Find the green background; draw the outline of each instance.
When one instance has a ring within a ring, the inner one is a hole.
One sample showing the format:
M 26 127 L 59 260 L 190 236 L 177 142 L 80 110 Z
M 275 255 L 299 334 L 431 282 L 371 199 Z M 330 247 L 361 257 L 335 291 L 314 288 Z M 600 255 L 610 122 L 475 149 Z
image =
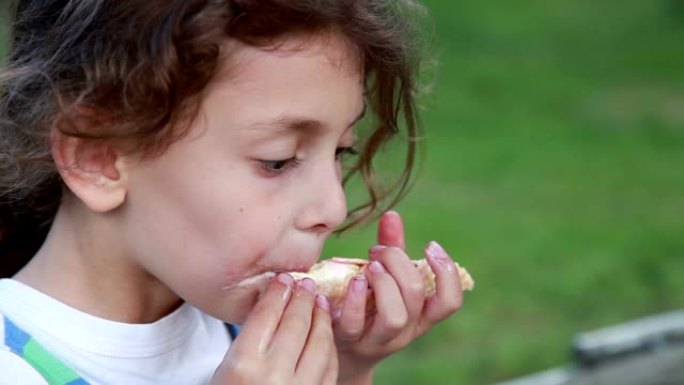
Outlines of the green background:
M 437 32 L 432 52 L 439 64 L 433 74 L 433 92 L 422 99 L 426 152 L 423 170 L 413 191 L 397 208 L 405 217 L 409 249 L 413 258 L 421 258 L 423 245 L 434 238 L 444 245 L 451 255 L 469 269 L 477 282 L 475 291 L 467 294 L 463 310 L 406 349 L 388 359 L 378 370 L 378 384 L 488 384 L 564 364 L 570 360 L 570 345 L 574 334 L 655 313 L 684 307 L 684 2 L 652 0 L 469 0 L 449 1 L 427 0 Z M 375 239 L 373 226 L 333 241 L 325 251 L 330 255 L 363 255 Z
M 650 314 L 684 307 L 684 1 L 671 0 L 458 0 L 426 1 L 436 32 L 430 51 L 439 64 L 428 73 L 434 90 L 420 100 L 423 109 L 425 160 L 418 183 L 398 208 L 405 218 L 410 255 L 421 258 L 423 245 L 434 238 L 471 271 L 478 284 L 475 291 L 467 294 L 464 309 L 406 349 L 386 360 L 378 370 L 377 384 L 487 384 L 564 364 L 569 360 L 569 344 L 576 333 Z M 373 225 L 330 241 L 324 255 L 363 256 L 374 241 Z

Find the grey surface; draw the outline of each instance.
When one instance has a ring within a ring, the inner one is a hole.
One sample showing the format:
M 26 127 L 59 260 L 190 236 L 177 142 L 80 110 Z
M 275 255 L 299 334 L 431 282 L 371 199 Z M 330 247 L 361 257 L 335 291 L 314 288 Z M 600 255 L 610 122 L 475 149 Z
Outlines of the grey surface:
M 684 385 L 684 311 L 680 310 L 651 316 L 604 328 L 579 334 L 572 344 L 575 362 L 567 366 L 553 369 L 501 383 L 497 385 Z
M 603 366 L 592 370 L 588 370 L 570 380 L 566 385 L 600 385 L 609 384 L 632 385 L 684 385 L 684 346 L 666 348 L 658 351 L 636 355 L 612 364 Z
M 574 372 L 572 369 L 564 368 L 558 368 L 538 373 L 525 377 L 509 381 L 497 383 L 497 385 L 567 385 L 571 379 Z
M 578 365 L 585 366 L 601 365 L 605 362 L 617 359 L 637 353 L 654 351 L 672 345 L 684 342 L 684 310 L 650 316 L 609 327 L 579 334 L 573 342 L 573 351 Z
M 684 385 L 684 344 L 680 346 L 672 346 L 655 351 L 632 355 L 611 363 L 592 368 L 583 369 L 570 367 L 554 369 L 514 380 L 500 383 L 497 385 Z

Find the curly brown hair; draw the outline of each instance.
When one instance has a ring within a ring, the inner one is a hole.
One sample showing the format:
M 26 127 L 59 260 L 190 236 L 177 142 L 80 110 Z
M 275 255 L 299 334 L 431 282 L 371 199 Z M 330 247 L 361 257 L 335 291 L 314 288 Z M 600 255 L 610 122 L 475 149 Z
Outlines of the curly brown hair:
M 410 0 L 88 0 L 20 0 L 15 3 L 10 43 L 5 67 L 0 74 L 0 259 L 0 276 L 12 275 L 39 246 L 60 202 L 63 185 L 51 156 L 49 134 L 54 125 L 65 134 L 89 140 L 111 141 L 143 156 L 156 156 L 186 133 L 189 122 L 198 109 L 202 92 L 215 75 L 221 59 L 219 48 L 227 37 L 255 46 L 266 46 L 289 33 L 315 33 L 332 29 L 340 32 L 359 50 L 364 72 L 367 104 L 374 117 L 373 128 L 362 144 L 358 158 L 345 177 L 345 184 L 354 174 L 361 177 L 369 193 L 368 201 L 351 211 L 346 229 L 395 204 L 406 193 L 415 163 L 418 125 L 415 103 L 416 81 L 421 55 L 420 23 L 423 7 Z M 373 158 L 386 141 L 400 132 L 405 141 L 406 155 L 403 170 L 397 180 L 384 188 L 374 178 Z M 83 125 L 83 119 L 98 117 Z

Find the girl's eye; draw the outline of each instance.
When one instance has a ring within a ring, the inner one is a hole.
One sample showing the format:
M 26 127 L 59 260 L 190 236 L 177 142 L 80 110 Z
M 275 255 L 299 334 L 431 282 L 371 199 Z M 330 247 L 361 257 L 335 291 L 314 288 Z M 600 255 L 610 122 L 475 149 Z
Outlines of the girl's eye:
M 336 150 L 335 155 L 335 159 L 338 161 L 342 159 L 345 155 L 358 155 L 358 151 L 353 147 L 338 147 Z
M 283 173 L 290 169 L 295 168 L 300 165 L 300 160 L 295 157 L 281 160 L 259 160 L 260 167 L 269 174 L 274 175 L 278 175 Z M 357 155 L 358 151 L 352 147 L 338 147 L 335 152 L 335 161 L 341 161 L 345 155 Z
M 299 165 L 299 160 L 293 156 L 292 158 L 281 160 L 259 160 L 262 169 L 269 173 L 276 175 L 284 172 Z

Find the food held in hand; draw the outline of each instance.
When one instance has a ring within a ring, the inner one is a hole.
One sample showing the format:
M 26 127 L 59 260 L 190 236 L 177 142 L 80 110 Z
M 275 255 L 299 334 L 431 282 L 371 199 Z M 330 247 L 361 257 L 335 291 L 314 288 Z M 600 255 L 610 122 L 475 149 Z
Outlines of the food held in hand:
M 333 258 L 317 262 L 307 273 L 299 272 L 294 272 L 290 273 L 297 281 L 305 278 L 309 278 L 315 281 L 317 286 L 317 291 L 328 298 L 334 310 L 341 307 L 349 284 L 353 277 L 362 274 L 369 264 L 370 261 L 361 259 L 341 258 Z M 425 296 L 429 296 L 434 293 L 436 287 L 435 276 L 428 263 L 425 259 L 412 261 L 423 277 L 424 282 Z M 453 262 L 459 274 L 462 290 L 472 290 L 474 287 L 474 281 L 466 269 Z M 371 296 L 368 303 L 367 308 L 373 309 L 373 301 Z

